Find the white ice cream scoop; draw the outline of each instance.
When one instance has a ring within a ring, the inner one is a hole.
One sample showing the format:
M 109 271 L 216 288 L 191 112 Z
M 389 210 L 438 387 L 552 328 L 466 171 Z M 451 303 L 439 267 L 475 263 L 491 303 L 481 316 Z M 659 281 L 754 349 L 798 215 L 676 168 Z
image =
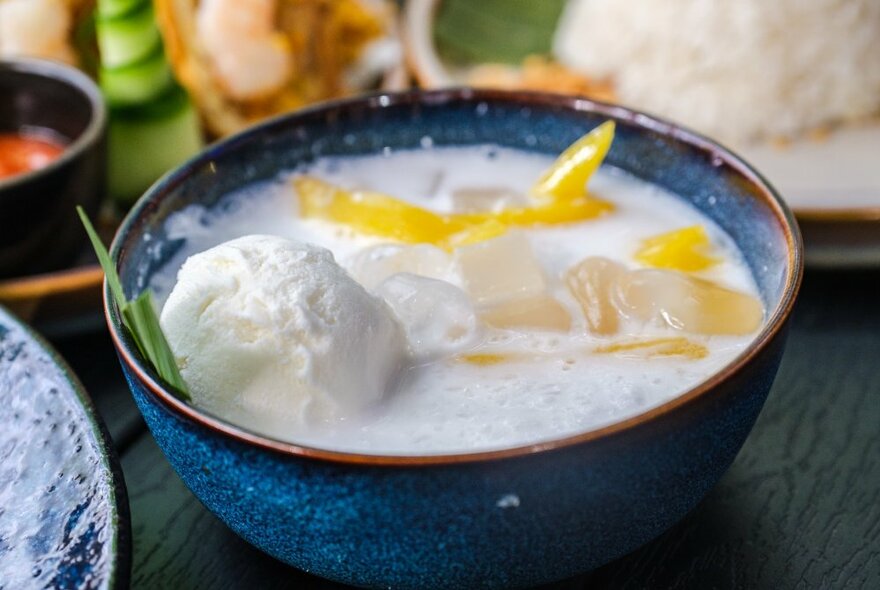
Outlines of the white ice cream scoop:
M 309 424 L 353 414 L 380 400 L 402 366 L 407 352 L 406 335 L 386 303 L 370 294 L 336 263 L 330 250 L 273 236 L 254 235 L 232 240 L 190 257 L 179 270 L 177 282 L 162 310 L 160 322 L 196 405 L 233 422 L 263 433 L 286 438 Z

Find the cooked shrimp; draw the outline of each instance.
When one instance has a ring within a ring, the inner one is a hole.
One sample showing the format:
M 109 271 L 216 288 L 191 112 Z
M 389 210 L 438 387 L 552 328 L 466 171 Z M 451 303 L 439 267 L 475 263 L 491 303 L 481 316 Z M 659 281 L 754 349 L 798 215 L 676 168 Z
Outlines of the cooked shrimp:
M 7 57 L 24 56 L 51 59 L 72 63 L 76 61 L 75 55 L 69 43 L 69 35 L 72 25 L 70 12 L 64 0 L 0 0 L 0 58 Z
M 280 89 L 291 75 L 292 60 L 286 38 L 274 29 L 276 0 L 201 0 L 196 17 L 196 31 L 203 48 L 212 66 L 214 76 L 232 99 L 249 100 L 262 98 Z

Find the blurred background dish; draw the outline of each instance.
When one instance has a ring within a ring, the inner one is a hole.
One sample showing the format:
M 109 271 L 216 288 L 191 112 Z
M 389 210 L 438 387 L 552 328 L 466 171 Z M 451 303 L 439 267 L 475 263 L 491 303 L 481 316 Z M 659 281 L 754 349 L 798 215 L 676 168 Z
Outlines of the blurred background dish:
M 407 61 L 420 85 L 431 88 L 462 84 L 583 94 L 593 99 L 618 102 L 671 118 L 734 147 L 778 187 L 804 225 L 808 263 L 815 266 L 880 266 L 880 167 L 875 164 L 880 145 L 880 6 L 872 0 L 768 3 L 754 0 L 722 5 L 654 0 L 650 2 L 596 0 L 501 1 L 409 0 L 403 19 Z
M 3 454 L 3 477 L 0 483 L 0 579 L 7 588 L 120 589 L 128 587 L 131 563 L 131 537 L 128 504 L 120 466 L 105 428 L 87 395 L 65 364 L 49 346 L 25 327 L 7 311 L 0 306 L 0 424 L 0 448 Z
M 94 215 L 104 194 L 106 112 L 100 91 L 86 75 L 70 66 L 48 61 L 19 58 L 0 62 L 0 142 L 0 230 L 0 279 L 57 270 L 71 263 L 85 239 L 76 222 L 75 205 L 81 205 Z
M 299 108 L 314 102 L 358 93 L 377 88 L 386 74 L 400 66 L 402 51 L 398 42 L 396 3 L 384 0 L 156 0 L 155 5 L 174 71 L 197 103 L 209 132 L 217 136 L 229 134 L 266 117 Z
M 808 265 L 834 268 L 880 266 L 880 167 L 874 164 L 880 145 L 880 4 L 872 0 L 767 3 L 751 0 L 724 6 L 656 0 L 646 3 L 599 0 L 407 0 L 0 0 L 0 57 L 30 56 L 62 61 L 80 68 L 98 81 L 110 110 L 107 158 L 109 191 L 102 215 L 108 230 L 154 180 L 201 149 L 206 139 L 223 136 L 259 120 L 315 102 L 379 88 L 400 89 L 410 84 L 403 57 L 419 85 L 429 88 L 462 85 L 522 88 L 585 95 L 594 99 L 626 103 L 678 120 L 731 144 L 775 184 L 795 210 L 805 236 Z M 0 279 L 0 301 L 43 327 L 98 325 L 100 275 L 90 254 L 73 247 L 65 263 L 40 265 L 44 259 L 18 255 L 20 269 Z M 82 234 L 76 221 L 58 232 Z
M 397 29 L 397 3 L 387 0 L 193 0 L 0 0 L 0 58 L 34 57 L 75 66 L 95 79 L 109 108 L 107 148 L 100 165 L 106 166 L 107 197 L 102 204 L 101 225 L 108 240 L 125 210 L 162 174 L 201 150 L 206 140 L 230 133 L 259 120 L 321 100 L 367 91 L 372 88 L 401 89 L 408 85 Z M 52 335 L 100 326 L 100 285 L 102 276 L 91 253 L 78 247 L 85 236 L 74 214 L 72 201 L 65 209 L 70 213 L 51 240 L 31 239 L 38 246 L 51 247 L 67 254 L 57 262 L 21 250 L 7 256 L 17 267 L 4 273 L 3 237 L 0 237 L 0 302 Z M 51 221 L 46 209 L 29 202 L 26 213 L 45 224 Z M 103 181 L 86 208 L 94 215 L 103 196 Z M 22 221 L 6 214 L 0 222 L 23 227 Z M 62 239 L 69 234 L 77 238 L 74 246 Z M 81 190 L 94 188 L 80 181 Z M 12 96 L 3 94 L 0 104 Z

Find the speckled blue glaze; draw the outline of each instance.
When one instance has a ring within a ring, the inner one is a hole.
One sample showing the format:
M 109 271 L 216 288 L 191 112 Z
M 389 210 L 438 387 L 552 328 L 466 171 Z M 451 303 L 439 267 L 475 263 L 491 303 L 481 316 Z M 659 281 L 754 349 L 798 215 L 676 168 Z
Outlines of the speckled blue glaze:
M 128 587 L 131 555 L 128 505 L 120 468 L 109 438 L 90 401 L 66 366 L 46 344 L 32 334 L 6 311 L 0 308 L 0 480 L 0 590 L 48 589 L 111 589 Z
M 728 468 L 756 419 L 778 368 L 784 342 L 784 326 L 801 277 L 800 242 L 790 214 L 757 175 L 722 148 L 676 127 L 624 109 L 570 98 L 462 90 L 380 96 L 329 105 L 275 120 L 216 145 L 154 186 L 125 221 L 113 249 L 125 289 L 134 294 L 179 245 L 165 240 L 161 223 L 170 213 L 194 202 L 211 206 L 225 193 L 319 155 L 375 152 L 383 148 L 417 147 L 426 135 L 438 146 L 488 142 L 554 154 L 604 119 L 616 118 L 619 130 L 607 162 L 677 193 L 711 217 L 735 239 L 753 271 L 771 317 L 756 346 L 712 382 L 624 425 L 516 451 L 442 458 L 434 462 L 379 460 L 297 448 L 257 437 L 183 405 L 160 390 L 120 329 L 117 309 L 107 310 L 129 385 L 150 429 L 176 471 L 194 494 L 235 532 L 264 551 L 298 568 L 332 579 L 361 586 L 403 588 L 524 587 L 571 576 L 606 563 L 657 536 L 693 507 Z

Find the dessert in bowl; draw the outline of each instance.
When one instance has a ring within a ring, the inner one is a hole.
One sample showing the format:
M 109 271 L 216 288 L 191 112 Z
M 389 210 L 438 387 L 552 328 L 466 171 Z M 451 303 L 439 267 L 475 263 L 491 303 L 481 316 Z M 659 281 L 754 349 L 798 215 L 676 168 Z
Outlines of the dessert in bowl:
M 267 123 L 217 145 L 155 185 L 125 220 L 112 251 L 129 296 L 151 287 L 163 301 L 162 323 L 193 401 L 185 402 L 147 367 L 123 328 L 115 304 L 107 304 L 108 320 L 137 403 L 172 465 L 198 497 L 242 537 L 287 563 L 336 580 L 365 586 L 523 586 L 566 577 L 605 563 L 655 536 L 686 513 L 724 472 L 747 435 L 771 384 L 782 350 L 784 328 L 801 276 L 801 245 L 790 214 L 760 177 L 734 156 L 701 137 L 627 109 L 550 95 L 461 90 L 379 96 L 328 105 Z M 585 194 L 567 202 L 553 173 L 572 168 L 552 159 L 590 130 L 575 146 L 611 149 Z M 723 313 L 688 315 L 676 307 L 678 300 L 724 302 Z M 615 284 L 613 300 L 592 297 L 609 280 Z M 613 144 L 600 138 L 610 119 L 618 126 Z

